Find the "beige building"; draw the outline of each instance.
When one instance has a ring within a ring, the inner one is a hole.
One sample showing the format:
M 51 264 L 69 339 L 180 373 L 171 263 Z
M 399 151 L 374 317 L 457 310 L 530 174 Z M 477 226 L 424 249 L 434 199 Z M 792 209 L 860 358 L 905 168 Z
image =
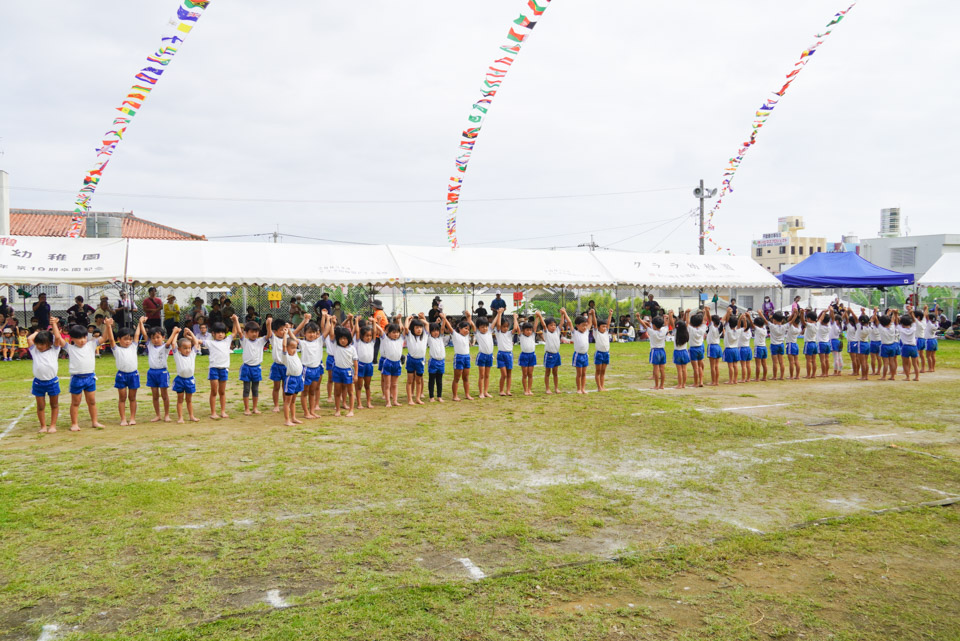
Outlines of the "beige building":
M 798 216 L 778 218 L 778 231 L 773 233 L 765 233 L 761 239 L 752 241 L 751 257 L 772 274 L 777 274 L 802 261 L 814 253 L 827 251 L 825 238 L 805 237 L 798 234 L 804 227 L 803 218 Z

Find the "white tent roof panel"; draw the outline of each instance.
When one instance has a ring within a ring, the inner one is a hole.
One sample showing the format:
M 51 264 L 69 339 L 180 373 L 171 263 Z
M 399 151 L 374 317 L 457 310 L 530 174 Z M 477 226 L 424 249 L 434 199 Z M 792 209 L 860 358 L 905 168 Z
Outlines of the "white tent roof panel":
M 935 286 L 960 288 L 960 253 L 947 253 L 942 255 L 932 267 L 916 283 L 921 286 Z
M 0 283 L 14 285 L 65 284 L 84 286 L 108 283 L 122 279 L 126 248 L 126 241 L 122 239 L 71 239 L 63 237 L 41 237 L 20 236 L 16 237 L 0 237 Z
M 706 256 L 682 254 L 647 254 L 605 251 L 592 253 L 612 275 L 616 281 L 622 285 L 647 288 L 711 289 L 716 288 L 781 288 L 781 283 L 758 264 L 748 257 L 730 256 Z

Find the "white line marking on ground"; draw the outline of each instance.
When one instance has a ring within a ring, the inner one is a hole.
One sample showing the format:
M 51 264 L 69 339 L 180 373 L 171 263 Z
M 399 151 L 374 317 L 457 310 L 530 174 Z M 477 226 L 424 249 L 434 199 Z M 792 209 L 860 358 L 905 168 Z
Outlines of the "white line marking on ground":
M 401 506 L 409 502 L 409 499 L 401 499 L 396 501 L 357 506 L 350 508 L 339 508 L 322 510 L 316 513 L 306 513 L 268 517 L 261 519 L 241 519 L 230 521 L 221 521 L 179 525 L 161 525 L 153 527 L 154 531 L 177 530 L 197 530 L 223 527 L 228 525 L 241 526 L 251 526 L 267 520 L 284 521 L 313 518 L 319 515 L 328 516 L 335 516 L 368 510 Z
M 31 406 L 29 405 L 23 408 L 23 409 L 17 417 L 11 420 L 7 427 L 0 434 L 0 439 L 4 438 L 7 434 L 13 430 Z
M 280 596 L 279 590 L 275 589 L 273 590 L 269 590 L 264 600 L 274 608 L 281 609 L 291 607 L 290 603 Z
M 942 491 L 937 489 L 924 486 L 917 486 L 918 488 L 923 490 L 928 491 L 939 494 L 943 496 L 954 496 L 954 494 Z
M 764 532 L 758 529 L 747 526 L 735 520 L 727 518 L 720 519 L 725 522 L 745 530 L 758 534 L 763 534 Z
M 820 437 L 804 439 L 800 439 L 770 443 L 764 443 L 754 444 L 754 447 L 768 447 L 793 444 L 839 439 L 846 440 L 857 440 L 883 438 L 908 435 L 915 433 L 911 430 L 910 432 L 873 435 L 855 436 L 831 435 Z
M 463 565 L 472 579 L 476 580 L 480 580 L 486 577 L 486 574 L 479 568 L 468 558 L 460 558 L 456 560 Z
M 55 637 L 60 628 L 58 624 L 47 624 L 42 626 L 41 634 L 37 641 L 52 641 Z
M 733 407 L 721 408 L 722 411 L 734 411 L 755 409 L 777 407 L 790 405 L 790 403 L 776 403 L 774 404 L 759 405 L 753 406 Z

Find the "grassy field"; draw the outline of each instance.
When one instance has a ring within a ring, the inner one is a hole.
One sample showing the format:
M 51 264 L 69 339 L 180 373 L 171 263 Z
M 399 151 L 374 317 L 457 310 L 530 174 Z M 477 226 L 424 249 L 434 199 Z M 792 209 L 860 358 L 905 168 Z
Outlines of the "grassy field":
M 286 429 L 280 416 L 242 417 L 235 363 L 229 390 L 232 419 L 191 425 L 151 424 L 148 394 L 142 395 L 139 426 L 119 428 L 111 358 L 101 359 L 99 403 L 106 429 L 68 433 L 65 403 L 57 435 L 39 435 L 29 389 L 30 363 L 0 363 L 0 639 L 667 639 L 960 639 L 957 580 L 960 569 L 960 506 L 914 507 L 960 495 L 959 345 L 941 343 L 939 370 L 915 383 L 835 379 L 653 392 L 646 344 L 614 345 L 606 394 L 544 396 L 537 376 L 537 396 L 364 411 L 352 419 L 334 419 L 325 404 L 322 419 Z M 561 388 L 574 389 L 570 355 L 565 350 Z M 202 381 L 197 408 L 204 408 L 206 381 Z

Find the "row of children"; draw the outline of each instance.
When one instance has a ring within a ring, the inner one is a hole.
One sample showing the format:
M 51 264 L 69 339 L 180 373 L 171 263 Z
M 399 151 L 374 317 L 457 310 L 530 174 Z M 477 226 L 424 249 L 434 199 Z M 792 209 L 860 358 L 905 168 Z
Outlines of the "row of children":
M 371 383 L 377 346 L 380 353 L 381 392 L 387 407 L 399 406 L 398 389 L 404 361 L 407 373 L 406 394 L 408 405 L 424 404 L 423 377 L 427 374 L 429 400 L 442 402 L 446 355 L 445 331 L 452 336 L 454 355 L 453 401 L 460 401 L 459 386 L 463 387 L 464 399 L 474 400 L 470 393 L 471 331 L 477 343 L 478 398 L 491 398 L 489 376 L 494 364 L 494 341 L 496 337 L 496 367 L 500 370 L 499 395 L 512 397 L 513 337 L 517 333 L 521 350 L 519 359 L 524 395 L 532 395 L 538 328 L 543 327 L 546 394 L 559 393 L 561 330 L 572 331 L 577 393 L 585 393 L 591 338 L 595 345 L 595 381 L 598 391 L 604 391 L 606 368 L 609 363 L 610 317 L 599 319 L 594 311 L 572 321 L 562 308 L 560 320 L 537 313 L 533 322 L 506 318 L 501 308 L 492 321 L 482 317 L 475 322 L 468 311 L 454 327 L 442 313 L 434 323 L 426 323 L 422 314 L 381 324 L 350 315 L 341 323 L 323 309 L 319 324 L 307 313 L 298 327 L 277 318 L 267 325 L 264 337 L 259 324 L 250 320 L 242 326 L 235 315 L 231 317 L 233 337 L 224 323 L 214 323 L 204 346 L 209 351 L 210 419 L 228 418 L 226 399 L 232 339 L 239 336 L 243 362 L 239 374 L 245 415 L 259 415 L 259 394 L 265 345 L 270 344 L 273 360 L 268 377 L 273 383 L 274 412 L 283 411 L 286 426 L 303 423 L 297 416 L 298 397 L 304 419 L 318 418 L 321 383 L 326 370 L 328 376 L 327 397 L 334 402 L 335 416 L 353 416 L 353 408 L 371 408 Z M 135 425 L 140 380 L 136 350 L 141 336 L 145 336 L 148 365 L 146 386 L 151 389 L 155 415 L 151 422 L 170 421 L 168 356 L 173 353 L 176 373 L 172 387 L 176 397 L 177 422 L 198 421 L 193 406 L 198 339 L 190 329 L 174 328 L 168 337 L 160 326 L 146 327 L 142 318 L 136 328 L 115 328 L 113 319 L 106 319 L 103 338 L 89 336 L 87 328 L 76 324 L 63 333 L 53 318 L 51 331 L 37 331 L 27 337 L 34 373 L 33 386 L 41 432 L 56 432 L 60 389 L 57 360 L 62 349 L 69 359 L 71 431 L 79 431 L 79 407 L 85 400 L 94 427 L 101 428 L 96 407 L 95 354 L 102 343 L 109 346 L 117 364 L 114 386 L 118 391 L 120 426 Z M 47 398 L 52 411 L 48 424 L 45 411 Z
M 935 371 L 939 326 L 937 313 L 925 307 L 920 311 L 908 306 L 904 315 L 890 309 L 881 314 L 876 307 L 869 316 L 863 308 L 859 315 L 850 310 L 795 310 L 788 316 L 776 311 L 767 321 L 763 316 L 739 315 L 730 307 L 723 317 L 688 310 L 676 318 L 673 313 L 648 319 L 638 316 L 638 322 L 648 328 L 655 389 L 664 389 L 666 358 L 665 345 L 670 327 L 675 327 L 673 361 L 677 369 L 678 390 L 686 387 L 688 364 L 692 369 L 694 387 L 704 387 L 704 360 L 710 360 L 711 386 L 719 385 L 721 360 L 728 365 L 728 384 L 768 380 L 768 360 L 772 361 L 772 380 L 784 380 L 787 372 L 783 362 L 786 355 L 790 380 L 799 380 L 801 371 L 799 342 L 802 338 L 807 380 L 816 378 L 819 364 L 820 378 L 829 376 L 832 356 L 833 376 L 839 376 L 843 367 L 843 338 L 845 336 L 854 374 L 859 380 L 868 380 L 868 375 L 880 375 L 880 380 L 895 380 L 900 357 L 906 380 L 918 380 L 920 373 Z

